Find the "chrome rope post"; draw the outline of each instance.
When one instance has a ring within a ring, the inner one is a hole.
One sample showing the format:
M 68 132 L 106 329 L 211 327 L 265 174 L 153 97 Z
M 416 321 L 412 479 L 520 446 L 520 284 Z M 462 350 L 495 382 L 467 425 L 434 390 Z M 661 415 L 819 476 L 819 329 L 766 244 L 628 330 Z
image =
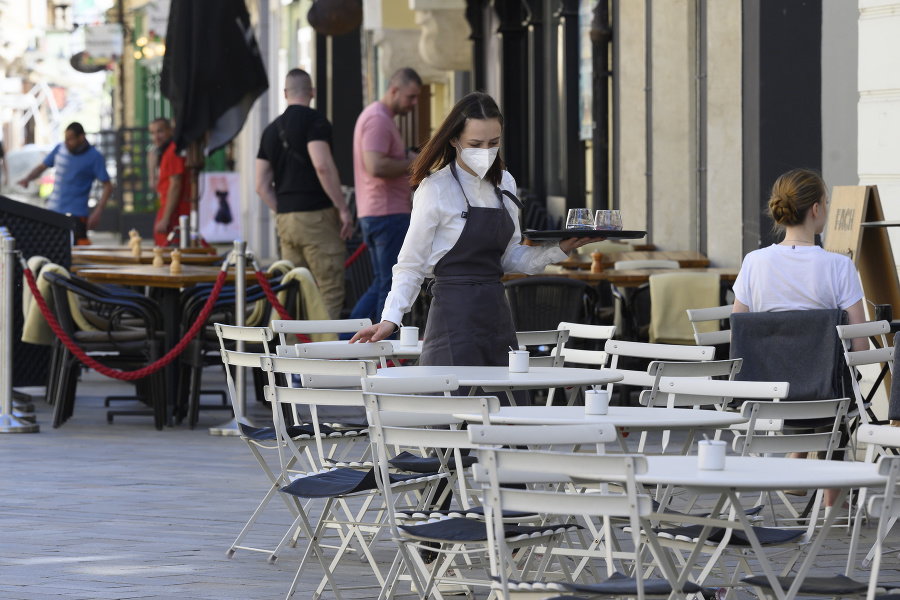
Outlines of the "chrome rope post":
M 0 318 L 5 325 L 0 340 L 0 433 L 34 433 L 39 431 L 38 424 L 25 422 L 17 418 L 13 413 L 12 401 L 13 391 L 12 379 L 13 313 L 14 297 L 16 291 L 15 278 L 16 248 L 15 241 L 6 227 L 0 227 Z
M 245 325 L 246 313 L 246 287 L 247 243 L 239 239 L 234 241 L 234 249 L 232 253 L 235 267 L 235 324 L 242 327 Z M 234 376 L 236 397 L 235 402 L 237 409 L 234 419 L 228 423 L 209 429 L 211 435 L 235 436 L 239 435 L 238 421 L 249 424 L 249 420 L 246 417 L 246 391 L 245 372 L 243 367 L 235 366 Z M 244 341 L 236 341 L 236 352 L 244 352 Z
M 181 215 L 179 218 L 179 249 L 185 249 L 190 247 L 190 228 L 189 223 L 190 217 L 187 215 Z

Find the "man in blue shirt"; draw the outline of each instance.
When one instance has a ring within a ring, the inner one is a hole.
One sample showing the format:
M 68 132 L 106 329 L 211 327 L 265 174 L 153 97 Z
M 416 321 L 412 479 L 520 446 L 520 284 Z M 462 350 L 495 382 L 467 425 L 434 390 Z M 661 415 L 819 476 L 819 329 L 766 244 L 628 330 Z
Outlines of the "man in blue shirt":
M 112 191 L 112 185 L 106 169 L 104 157 L 87 142 L 81 123 L 73 122 L 65 129 L 65 144 L 59 144 L 24 178 L 17 183 L 25 187 L 48 168 L 55 167 L 55 179 L 52 193 L 48 200 L 46 208 L 62 214 L 70 214 L 76 218 L 75 239 L 76 245 L 88 243 L 86 230 L 95 228 Z M 103 189 L 100 200 L 93 211 L 89 210 L 88 202 L 91 187 L 95 179 L 103 182 Z

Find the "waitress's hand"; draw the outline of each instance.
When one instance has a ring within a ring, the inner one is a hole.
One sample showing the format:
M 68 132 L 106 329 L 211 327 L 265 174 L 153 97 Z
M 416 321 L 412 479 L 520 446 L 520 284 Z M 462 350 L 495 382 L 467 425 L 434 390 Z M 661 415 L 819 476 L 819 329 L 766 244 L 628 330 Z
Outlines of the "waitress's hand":
M 365 328 L 361 330 L 351 338 L 350 343 L 361 342 L 378 342 L 388 337 L 396 330 L 397 326 L 393 323 L 389 321 L 383 321 L 379 323 Z
M 560 241 L 559 246 L 561 250 L 567 254 L 571 253 L 574 249 L 593 243 L 606 240 L 608 238 L 602 237 L 598 237 L 594 238 L 570 238 Z

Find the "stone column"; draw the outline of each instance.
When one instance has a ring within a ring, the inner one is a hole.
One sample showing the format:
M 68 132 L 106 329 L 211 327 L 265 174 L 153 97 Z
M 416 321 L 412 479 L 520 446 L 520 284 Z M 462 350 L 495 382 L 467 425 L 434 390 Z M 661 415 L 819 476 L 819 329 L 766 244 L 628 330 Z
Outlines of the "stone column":
M 653 0 L 652 5 L 651 25 L 652 79 L 652 204 L 653 242 L 662 249 L 694 250 L 698 244 L 696 190 L 696 165 L 695 52 L 694 3 L 688 0 Z
M 647 100 L 648 96 L 646 39 L 646 0 L 629 0 L 617 3 L 618 13 L 615 36 L 617 52 L 613 70 L 618 83 L 618 95 L 612 100 L 618 108 L 618 136 L 613 139 L 613 144 L 618 145 L 618 170 L 614 176 L 618 177 L 619 205 L 623 215 L 624 224 L 627 229 L 642 230 L 648 227 L 647 166 Z
M 741 264 L 742 209 L 741 205 L 743 154 L 742 150 L 741 33 L 741 0 L 714 0 L 706 2 L 707 18 L 706 39 L 707 43 L 706 80 L 707 99 L 706 122 L 699 125 L 706 129 L 706 216 L 707 254 L 717 267 L 737 267 Z

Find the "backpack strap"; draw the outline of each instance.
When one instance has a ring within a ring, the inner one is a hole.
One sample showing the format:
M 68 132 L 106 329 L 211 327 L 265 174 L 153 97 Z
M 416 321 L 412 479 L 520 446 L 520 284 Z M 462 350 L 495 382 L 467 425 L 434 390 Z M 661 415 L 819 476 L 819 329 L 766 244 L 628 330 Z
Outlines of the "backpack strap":
M 283 148 L 288 154 L 291 157 L 299 163 L 306 166 L 310 161 L 309 156 L 304 156 L 292 148 L 288 140 L 286 130 L 283 122 L 284 114 L 283 114 L 277 118 L 275 122 L 278 129 L 278 136 Z

